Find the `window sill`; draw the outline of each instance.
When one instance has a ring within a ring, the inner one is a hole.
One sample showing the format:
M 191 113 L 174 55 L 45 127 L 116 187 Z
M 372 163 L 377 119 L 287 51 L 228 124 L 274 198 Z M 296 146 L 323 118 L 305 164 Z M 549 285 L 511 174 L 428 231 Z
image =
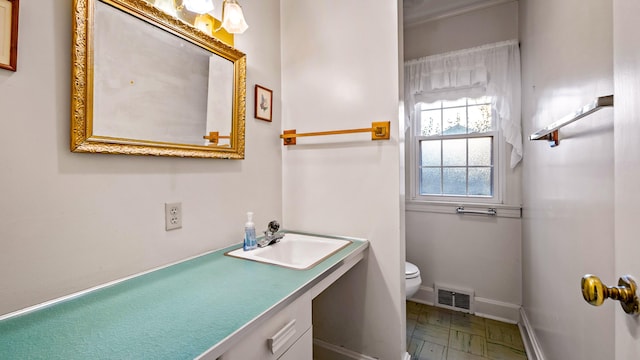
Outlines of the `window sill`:
M 462 216 L 465 214 L 458 214 L 455 210 L 459 207 L 463 207 L 467 210 L 480 211 L 486 211 L 490 208 L 495 209 L 497 217 L 516 218 L 521 218 L 521 206 L 498 204 L 487 204 L 464 202 L 426 201 L 411 201 L 407 200 L 405 211 L 420 212 L 442 213 Z M 488 215 L 477 215 L 464 215 L 467 216 L 490 216 Z

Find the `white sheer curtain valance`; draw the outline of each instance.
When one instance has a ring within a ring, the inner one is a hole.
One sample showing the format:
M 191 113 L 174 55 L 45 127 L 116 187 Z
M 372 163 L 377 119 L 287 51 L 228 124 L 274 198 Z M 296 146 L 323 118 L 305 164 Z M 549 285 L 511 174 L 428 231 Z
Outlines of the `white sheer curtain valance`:
M 521 89 L 519 45 L 517 39 L 453 52 L 425 57 L 405 62 L 405 112 L 410 118 L 407 124 L 412 124 L 417 114 L 416 105 L 421 102 L 427 103 L 442 100 L 455 100 L 466 97 L 473 98 L 489 95 L 492 99 L 492 104 L 506 142 L 512 145 L 510 165 L 513 169 L 522 158 L 521 111 L 520 97 Z

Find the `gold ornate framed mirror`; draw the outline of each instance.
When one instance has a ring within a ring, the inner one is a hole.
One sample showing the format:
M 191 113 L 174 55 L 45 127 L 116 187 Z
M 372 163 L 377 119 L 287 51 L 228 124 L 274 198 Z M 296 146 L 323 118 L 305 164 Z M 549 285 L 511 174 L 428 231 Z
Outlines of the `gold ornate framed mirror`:
M 80 152 L 212 158 L 243 159 L 246 103 L 246 58 L 245 54 L 205 33 L 197 28 L 153 6 L 154 0 L 74 0 L 72 71 L 71 151 Z

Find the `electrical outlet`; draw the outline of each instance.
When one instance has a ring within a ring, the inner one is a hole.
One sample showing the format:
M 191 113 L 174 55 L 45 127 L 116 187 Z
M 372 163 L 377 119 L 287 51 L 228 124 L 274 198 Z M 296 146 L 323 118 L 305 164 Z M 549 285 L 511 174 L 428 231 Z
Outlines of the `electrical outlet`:
M 181 203 L 165 203 L 165 227 L 166 231 L 182 228 L 182 212 Z

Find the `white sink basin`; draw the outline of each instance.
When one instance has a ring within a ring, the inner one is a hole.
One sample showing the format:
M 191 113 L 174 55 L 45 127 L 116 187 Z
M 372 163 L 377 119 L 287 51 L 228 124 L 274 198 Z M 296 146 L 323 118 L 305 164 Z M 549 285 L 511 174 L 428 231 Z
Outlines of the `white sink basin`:
M 226 255 L 235 257 L 297 269 L 299 270 L 308 269 L 316 265 L 323 260 L 349 245 L 352 241 L 291 233 L 287 233 L 278 243 L 268 246 L 248 251 L 245 251 L 241 248 L 227 253 Z

